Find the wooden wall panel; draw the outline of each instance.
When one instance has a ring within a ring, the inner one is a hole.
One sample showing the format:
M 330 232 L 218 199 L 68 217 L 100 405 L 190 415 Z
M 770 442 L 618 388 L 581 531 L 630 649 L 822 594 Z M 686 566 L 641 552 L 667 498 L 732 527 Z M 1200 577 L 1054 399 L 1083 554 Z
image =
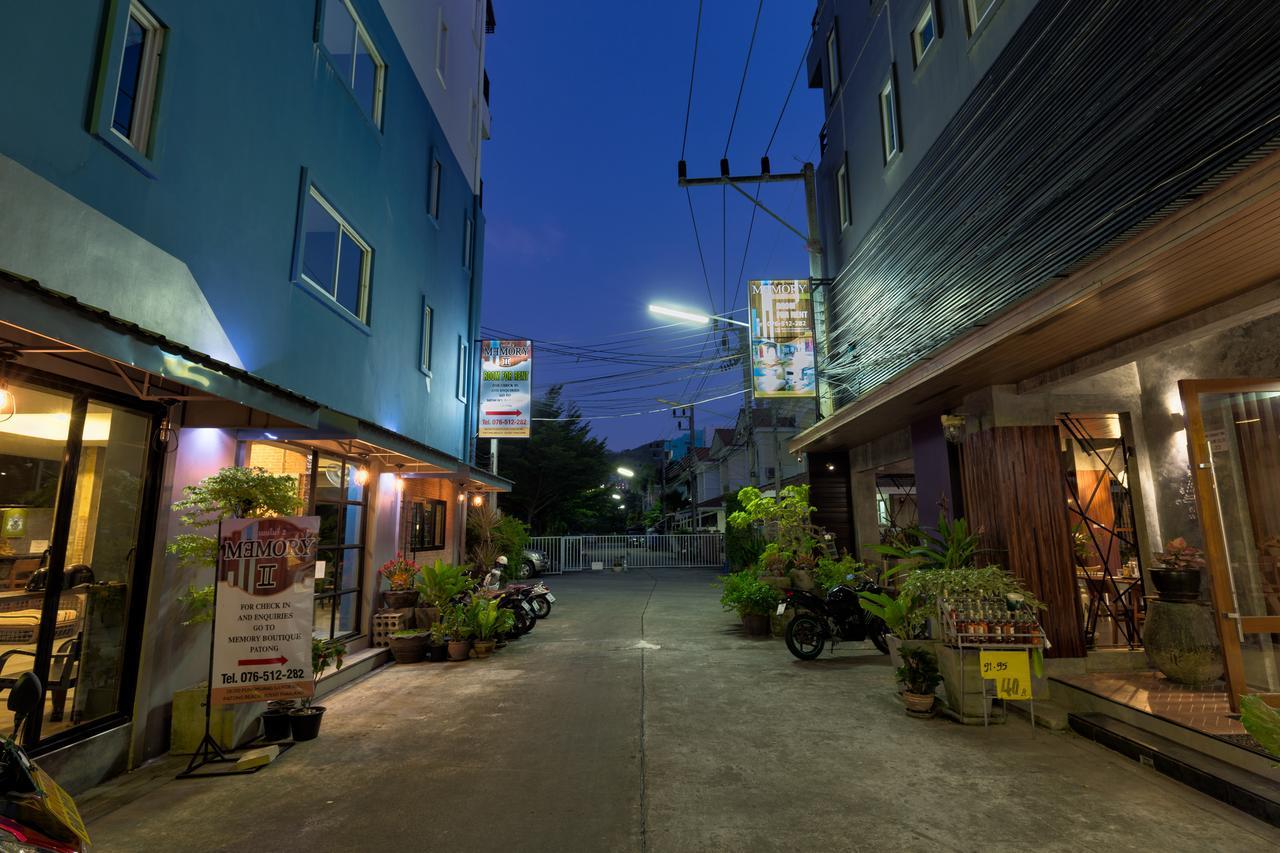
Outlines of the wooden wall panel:
M 810 504 L 815 507 L 813 521 L 834 536 L 834 544 L 840 553 L 848 552 L 857 555 L 858 549 L 854 530 L 849 466 L 847 454 L 840 453 L 816 454 L 808 455 L 808 463 L 810 487 Z
M 1083 657 L 1085 652 L 1083 623 L 1079 605 L 1066 506 L 1067 495 L 1056 426 L 992 428 L 966 437 L 962 462 L 963 484 L 967 517 L 972 527 L 981 531 L 981 539 L 991 561 L 1004 565 L 1049 607 L 1041 621 L 1052 645 L 1048 657 Z

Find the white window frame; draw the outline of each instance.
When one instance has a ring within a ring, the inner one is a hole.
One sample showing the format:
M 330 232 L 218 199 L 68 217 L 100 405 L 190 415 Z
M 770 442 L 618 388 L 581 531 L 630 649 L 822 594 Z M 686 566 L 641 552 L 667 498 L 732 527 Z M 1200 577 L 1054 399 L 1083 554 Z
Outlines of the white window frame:
M 111 112 L 108 124 L 110 131 L 133 148 L 145 156 L 149 150 L 160 62 L 163 49 L 165 32 L 157 19 L 140 3 L 135 1 L 130 3 L 126 19 L 124 37 L 121 41 L 121 60 L 111 104 Z M 123 72 L 123 53 L 126 48 L 129 20 L 137 19 L 144 31 L 144 38 L 132 116 L 132 124 L 129 134 L 125 135 L 115 128 L 114 121 L 115 108 L 120 94 L 120 76 Z
M 375 78 L 373 114 L 370 118 L 379 128 L 382 126 L 384 90 L 385 86 L 386 65 L 363 24 L 359 16 L 349 0 L 339 0 L 346 9 L 354 24 L 354 39 L 351 46 L 351 67 L 347 70 L 337 69 L 345 75 L 344 80 L 354 96 L 355 90 L 354 86 L 357 57 L 357 42 L 362 42 L 366 51 L 375 63 Z M 323 7 L 326 15 L 332 7 L 326 2 Z
M 851 224 L 851 208 L 849 190 L 847 178 L 847 164 L 841 163 L 836 174 L 837 196 L 840 225 L 843 230 Z
M 978 11 L 978 5 L 979 0 L 965 0 L 966 17 L 967 21 L 969 35 L 971 36 L 976 33 L 982 23 L 988 18 L 1001 0 L 990 0 L 984 11 L 980 15 Z
M 902 150 L 901 130 L 898 115 L 896 86 L 894 82 L 894 76 L 891 69 L 889 77 L 881 88 L 879 95 L 882 135 L 882 146 L 884 154 L 884 160 L 886 164 L 893 160 Z
M 474 243 L 474 222 L 469 214 L 464 217 L 463 263 L 464 270 L 471 271 L 473 263 Z
M 456 394 L 458 401 L 467 402 L 467 379 L 469 371 L 470 348 L 465 336 L 459 335 L 458 340 L 458 353 L 459 357 Z
M 424 297 L 422 319 L 422 339 L 420 345 L 420 368 L 428 377 L 432 377 L 431 362 L 431 351 L 433 324 L 433 308 L 425 302 Z
M 433 156 L 430 171 L 429 181 L 428 212 L 433 219 L 438 221 L 439 217 L 441 201 L 442 167 L 439 159 Z
M 373 250 L 319 192 L 312 184 L 308 189 L 309 197 L 317 201 L 339 226 L 339 236 L 335 252 L 332 292 L 308 277 L 299 264 L 299 278 L 326 296 L 343 311 L 367 325 L 369 299 L 371 287 L 370 277 Z M 362 258 L 360 276 L 358 313 L 353 313 L 337 299 L 343 233 L 351 238 L 362 250 Z M 300 229 L 305 221 L 306 208 L 305 201 L 300 214 Z M 301 251 L 305 252 L 306 230 L 302 234 Z
M 937 19 L 934 8 L 934 0 L 928 0 L 912 31 L 912 41 L 914 62 L 917 67 L 938 39 Z M 926 22 L 932 22 L 932 30 L 933 34 L 928 44 L 922 44 L 921 35 Z
M 828 71 L 831 97 L 834 98 L 842 82 L 841 77 L 840 58 L 837 21 L 833 20 L 832 26 L 827 38 L 826 47 Z
M 448 35 L 449 29 L 442 6 L 438 10 L 438 22 L 436 44 L 435 71 L 442 87 L 447 88 L 446 79 L 448 51 Z
M 469 143 L 473 149 L 478 145 L 479 139 L 479 118 L 478 101 L 474 88 L 471 92 L 470 100 Z

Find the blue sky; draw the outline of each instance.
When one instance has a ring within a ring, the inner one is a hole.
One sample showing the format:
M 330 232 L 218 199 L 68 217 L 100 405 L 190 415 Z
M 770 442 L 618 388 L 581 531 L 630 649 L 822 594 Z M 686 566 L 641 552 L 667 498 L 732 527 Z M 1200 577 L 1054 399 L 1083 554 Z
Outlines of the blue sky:
M 685 366 L 722 356 L 697 326 L 662 326 L 645 308 L 655 301 L 744 318 L 745 285 L 738 284 L 752 205 L 730 188 L 722 211 L 721 187 L 692 190 L 707 271 L 704 279 L 684 190 L 676 186 L 698 4 L 696 0 L 618 3 L 553 0 L 537 3 L 508 0 L 494 5 L 499 27 L 488 43 L 493 135 L 484 150 L 486 236 L 483 323 L 486 330 L 592 348 L 599 358 L 585 359 L 535 346 L 534 393 L 567 379 L 566 395 L 578 401 L 596 431 L 616 450 L 676 434 L 676 422 L 668 412 L 634 417 L 629 413 L 662 407 L 659 398 L 676 402 L 721 397 L 698 407 L 699 427 L 729 424 L 741 402 L 742 370 Z M 751 0 L 705 0 L 686 155 L 691 175 L 716 175 L 729 128 L 757 6 Z M 766 0 L 728 153 L 734 173 L 756 172 L 807 42 L 813 5 L 794 0 Z M 770 154 L 773 172 L 798 171 L 800 162 L 816 158 L 822 99 L 802 70 Z M 806 277 L 808 261 L 800 240 L 760 212 L 749 245 L 744 279 Z M 760 199 L 799 227 L 804 222 L 802 189 L 797 183 L 766 186 Z

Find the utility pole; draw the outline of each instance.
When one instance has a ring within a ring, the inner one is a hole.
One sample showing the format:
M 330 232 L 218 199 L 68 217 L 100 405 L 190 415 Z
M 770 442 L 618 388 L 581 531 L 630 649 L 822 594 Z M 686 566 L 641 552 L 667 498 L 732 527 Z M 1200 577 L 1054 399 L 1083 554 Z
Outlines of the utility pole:
M 499 444 L 497 438 L 490 438 L 490 473 L 497 476 L 498 472 L 498 448 Z M 491 509 L 497 510 L 497 491 L 493 491 L 489 497 L 489 504 Z

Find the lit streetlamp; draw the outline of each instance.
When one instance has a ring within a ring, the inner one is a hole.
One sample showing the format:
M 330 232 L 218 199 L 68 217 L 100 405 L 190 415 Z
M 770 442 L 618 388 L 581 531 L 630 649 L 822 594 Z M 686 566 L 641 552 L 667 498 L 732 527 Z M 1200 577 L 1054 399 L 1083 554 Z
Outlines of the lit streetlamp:
M 713 319 L 740 326 L 749 328 L 751 324 L 720 315 L 710 315 L 678 309 L 656 304 L 650 304 L 647 309 L 652 313 L 703 325 L 707 324 Z

